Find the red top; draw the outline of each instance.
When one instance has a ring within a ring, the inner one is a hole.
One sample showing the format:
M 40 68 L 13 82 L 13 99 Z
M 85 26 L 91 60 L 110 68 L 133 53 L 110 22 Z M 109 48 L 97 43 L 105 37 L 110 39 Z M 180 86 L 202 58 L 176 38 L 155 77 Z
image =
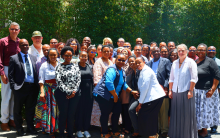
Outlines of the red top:
M 5 74 L 4 71 L 4 66 L 9 66 L 9 64 L 10 56 L 14 55 L 20 52 L 19 44 L 19 40 L 21 39 L 17 38 L 15 39 L 17 39 L 16 42 L 11 39 L 10 36 L 7 36 L 7 37 L 0 39 L 0 75 L 4 75 Z

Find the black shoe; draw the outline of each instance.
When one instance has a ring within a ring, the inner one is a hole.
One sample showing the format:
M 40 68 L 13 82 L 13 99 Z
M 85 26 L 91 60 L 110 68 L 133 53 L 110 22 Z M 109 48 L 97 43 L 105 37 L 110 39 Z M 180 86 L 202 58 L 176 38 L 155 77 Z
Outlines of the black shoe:
M 26 134 L 23 129 L 19 129 L 21 130 L 17 130 L 17 134 L 20 136 L 25 136 Z
M 32 134 L 37 134 L 38 132 L 33 128 L 27 128 L 26 132 Z
M 211 127 L 211 129 L 210 133 L 217 133 L 217 128 L 215 127 Z

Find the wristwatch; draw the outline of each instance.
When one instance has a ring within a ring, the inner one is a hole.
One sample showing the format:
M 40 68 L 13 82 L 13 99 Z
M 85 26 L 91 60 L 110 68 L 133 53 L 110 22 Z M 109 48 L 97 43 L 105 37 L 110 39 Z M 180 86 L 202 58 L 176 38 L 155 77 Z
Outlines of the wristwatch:
M 130 91 L 130 92 L 131 93 L 133 90 Z

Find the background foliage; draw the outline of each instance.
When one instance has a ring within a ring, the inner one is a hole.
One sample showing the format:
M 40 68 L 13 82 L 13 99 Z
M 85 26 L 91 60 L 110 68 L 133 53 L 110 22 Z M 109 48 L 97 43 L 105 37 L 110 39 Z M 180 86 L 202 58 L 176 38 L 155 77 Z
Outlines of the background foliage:
M 96 0 L 1 0 L 0 3 L 0 28 L 0 38 L 4 37 L 8 35 L 8 28 L 7 24 L 13 21 L 18 22 L 21 27 L 21 31 L 18 37 L 28 39 L 31 45 L 31 36 L 33 31 L 38 30 L 42 32 L 44 38 L 43 43 L 49 43 L 50 38 L 56 38 L 60 41 L 66 42 L 67 39 L 71 37 L 75 37 L 81 42 L 84 36 L 89 36 L 92 40 L 92 44 L 101 44 L 104 37 L 111 37 L 116 47 L 117 38 L 122 37 L 134 46 L 136 37 L 141 37 L 145 43 L 149 44 L 152 40 L 158 43 L 162 41 L 166 42 L 173 41 L 177 44 L 184 43 L 188 46 L 194 45 L 196 46 L 200 43 L 206 43 L 208 46 L 213 45 L 219 48 L 220 38 L 220 26 L 218 25 L 220 22 L 220 4 L 219 0 L 110 0 L 104 0 L 100 1 Z

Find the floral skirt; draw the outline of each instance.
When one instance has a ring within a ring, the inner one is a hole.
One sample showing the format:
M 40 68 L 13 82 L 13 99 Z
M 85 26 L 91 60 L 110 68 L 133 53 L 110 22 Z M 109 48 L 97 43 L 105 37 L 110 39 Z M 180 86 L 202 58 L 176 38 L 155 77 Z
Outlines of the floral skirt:
M 208 91 L 209 90 L 205 90 L 195 89 L 195 93 L 196 107 L 197 127 L 197 129 L 200 130 L 203 128 L 209 128 L 214 126 L 214 125 L 218 126 L 220 122 L 219 118 L 220 113 L 219 98 L 218 90 L 216 89 L 214 93 L 211 98 L 206 98 L 206 94 Z
M 56 86 L 57 86 L 56 82 L 53 81 L 55 80 L 47 80 L 44 84 L 45 101 L 41 101 L 40 98 L 40 91 L 39 93 L 36 107 L 35 112 L 35 120 L 37 124 L 36 123 L 36 128 L 42 127 L 42 130 L 47 133 L 51 133 L 59 131 L 58 130 L 58 117 L 59 113 L 54 94 L 55 89 L 56 91 Z

